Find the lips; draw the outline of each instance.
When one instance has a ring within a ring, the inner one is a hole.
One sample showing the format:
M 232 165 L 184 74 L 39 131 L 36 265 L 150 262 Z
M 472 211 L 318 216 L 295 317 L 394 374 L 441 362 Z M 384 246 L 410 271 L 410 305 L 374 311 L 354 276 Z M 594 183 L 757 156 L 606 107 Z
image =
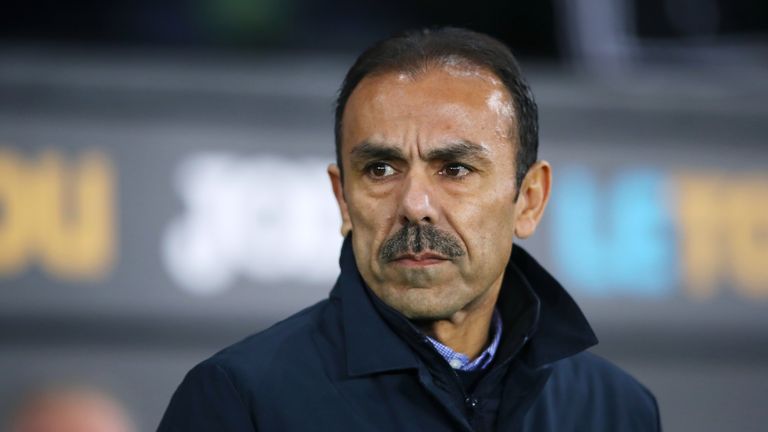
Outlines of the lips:
M 392 261 L 403 265 L 420 266 L 436 264 L 449 260 L 450 259 L 440 254 L 425 252 L 416 254 L 411 253 L 400 255 Z
M 433 253 L 420 253 L 418 254 L 404 254 L 397 257 L 396 260 L 407 259 L 418 261 L 431 259 L 444 260 L 449 259 L 439 254 Z

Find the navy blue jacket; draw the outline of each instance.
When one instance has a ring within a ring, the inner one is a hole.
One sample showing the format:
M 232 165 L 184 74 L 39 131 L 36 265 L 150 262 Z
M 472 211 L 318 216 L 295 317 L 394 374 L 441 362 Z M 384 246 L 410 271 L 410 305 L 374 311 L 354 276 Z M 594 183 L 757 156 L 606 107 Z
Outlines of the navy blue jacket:
M 339 431 L 474 431 L 470 409 L 449 396 L 444 381 L 405 338 L 382 316 L 359 275 L 349 237 L 342 248 L 340 276 L 329 298 L 221 351 L 192 369 L 175 392 L 157 431 L 162 432 Z M 635 379 L 607 361 L 584 350 L 598 342 L 582 313 L 567 292 L 524 250 L 515 245 L 506 273 L 498 305 L 505 322 L 508 356 L 493 361 L 506 367 L 498 378 L 501 385 L 500 400 L 495 409 L 494 429 L 499 431 L 574 432 L 660 431 L 659 411 L 654 396 Z M 531 300 L 523 311 L 513 306 L 525 298 Z M 513 323 L 503 310 L 518 310 Z M 470 396 L 466 400 L 473 407 L 479 402 Z

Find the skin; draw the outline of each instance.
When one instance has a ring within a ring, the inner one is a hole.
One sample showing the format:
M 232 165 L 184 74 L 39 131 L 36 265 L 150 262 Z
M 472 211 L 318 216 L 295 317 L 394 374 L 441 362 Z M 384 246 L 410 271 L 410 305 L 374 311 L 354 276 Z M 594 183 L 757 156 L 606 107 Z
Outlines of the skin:
M 37 394 L 29 398 L 18 411 L 10 431 L 15 432 L 131 432 L 135 430 L 121 407 L 110 397 L 95 390 L 74 388 L 52 390 Z
M 341 214 L 343 236 L 351 230 L 356 262 L 363 279 L 377 296 L 410 319 L 427 334 L 455 350 L 474 358 L 482 351 L 488 340 L 490 322 L 515 237 L 526 238 L 533 234 L 543 214 L 550 193 L 551 171 L 548 162 L 538 162 L 528 172 L 516 198 L 515 171 L 516 135 L 511 97 L 503 85 L 491 72 L 468 65 L 436 65 L 414 74 L 394 72 L 365 77 L 350 96 L 343 117 L 341 148 L 344 177 L 335 163 L 329 166 L 328 171 Z M 462 254 L 449 257 L 429 249 L 416 253 L 410 248 L 396 260 L 381 259 L 382 245 L 408 225 L 432 225 L 445 237 L 455 240 Z

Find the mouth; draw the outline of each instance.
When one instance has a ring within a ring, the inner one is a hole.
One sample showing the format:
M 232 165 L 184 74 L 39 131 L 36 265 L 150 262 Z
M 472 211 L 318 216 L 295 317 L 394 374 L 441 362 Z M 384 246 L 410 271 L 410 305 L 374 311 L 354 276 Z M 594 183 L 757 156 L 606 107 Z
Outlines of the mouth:
M 409 267 L 424 267 L 438 264 L 451 260 L 443 255 L 427 252 L 414 254 L 411 253 L 400 255 L 390 262 L 394 264 Z

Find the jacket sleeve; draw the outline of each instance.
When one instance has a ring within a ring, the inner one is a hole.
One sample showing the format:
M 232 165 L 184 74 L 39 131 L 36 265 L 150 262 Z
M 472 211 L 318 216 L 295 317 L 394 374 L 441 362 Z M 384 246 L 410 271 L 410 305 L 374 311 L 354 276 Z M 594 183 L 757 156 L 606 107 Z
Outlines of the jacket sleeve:
M 249 412 L 239 393 L 233 384 L 228 373 L 217 364 L 205 362 L 192 369 L 186 376 L 173 395 L 157 430 L 159 432 L 256 432 L 251 420 Z

